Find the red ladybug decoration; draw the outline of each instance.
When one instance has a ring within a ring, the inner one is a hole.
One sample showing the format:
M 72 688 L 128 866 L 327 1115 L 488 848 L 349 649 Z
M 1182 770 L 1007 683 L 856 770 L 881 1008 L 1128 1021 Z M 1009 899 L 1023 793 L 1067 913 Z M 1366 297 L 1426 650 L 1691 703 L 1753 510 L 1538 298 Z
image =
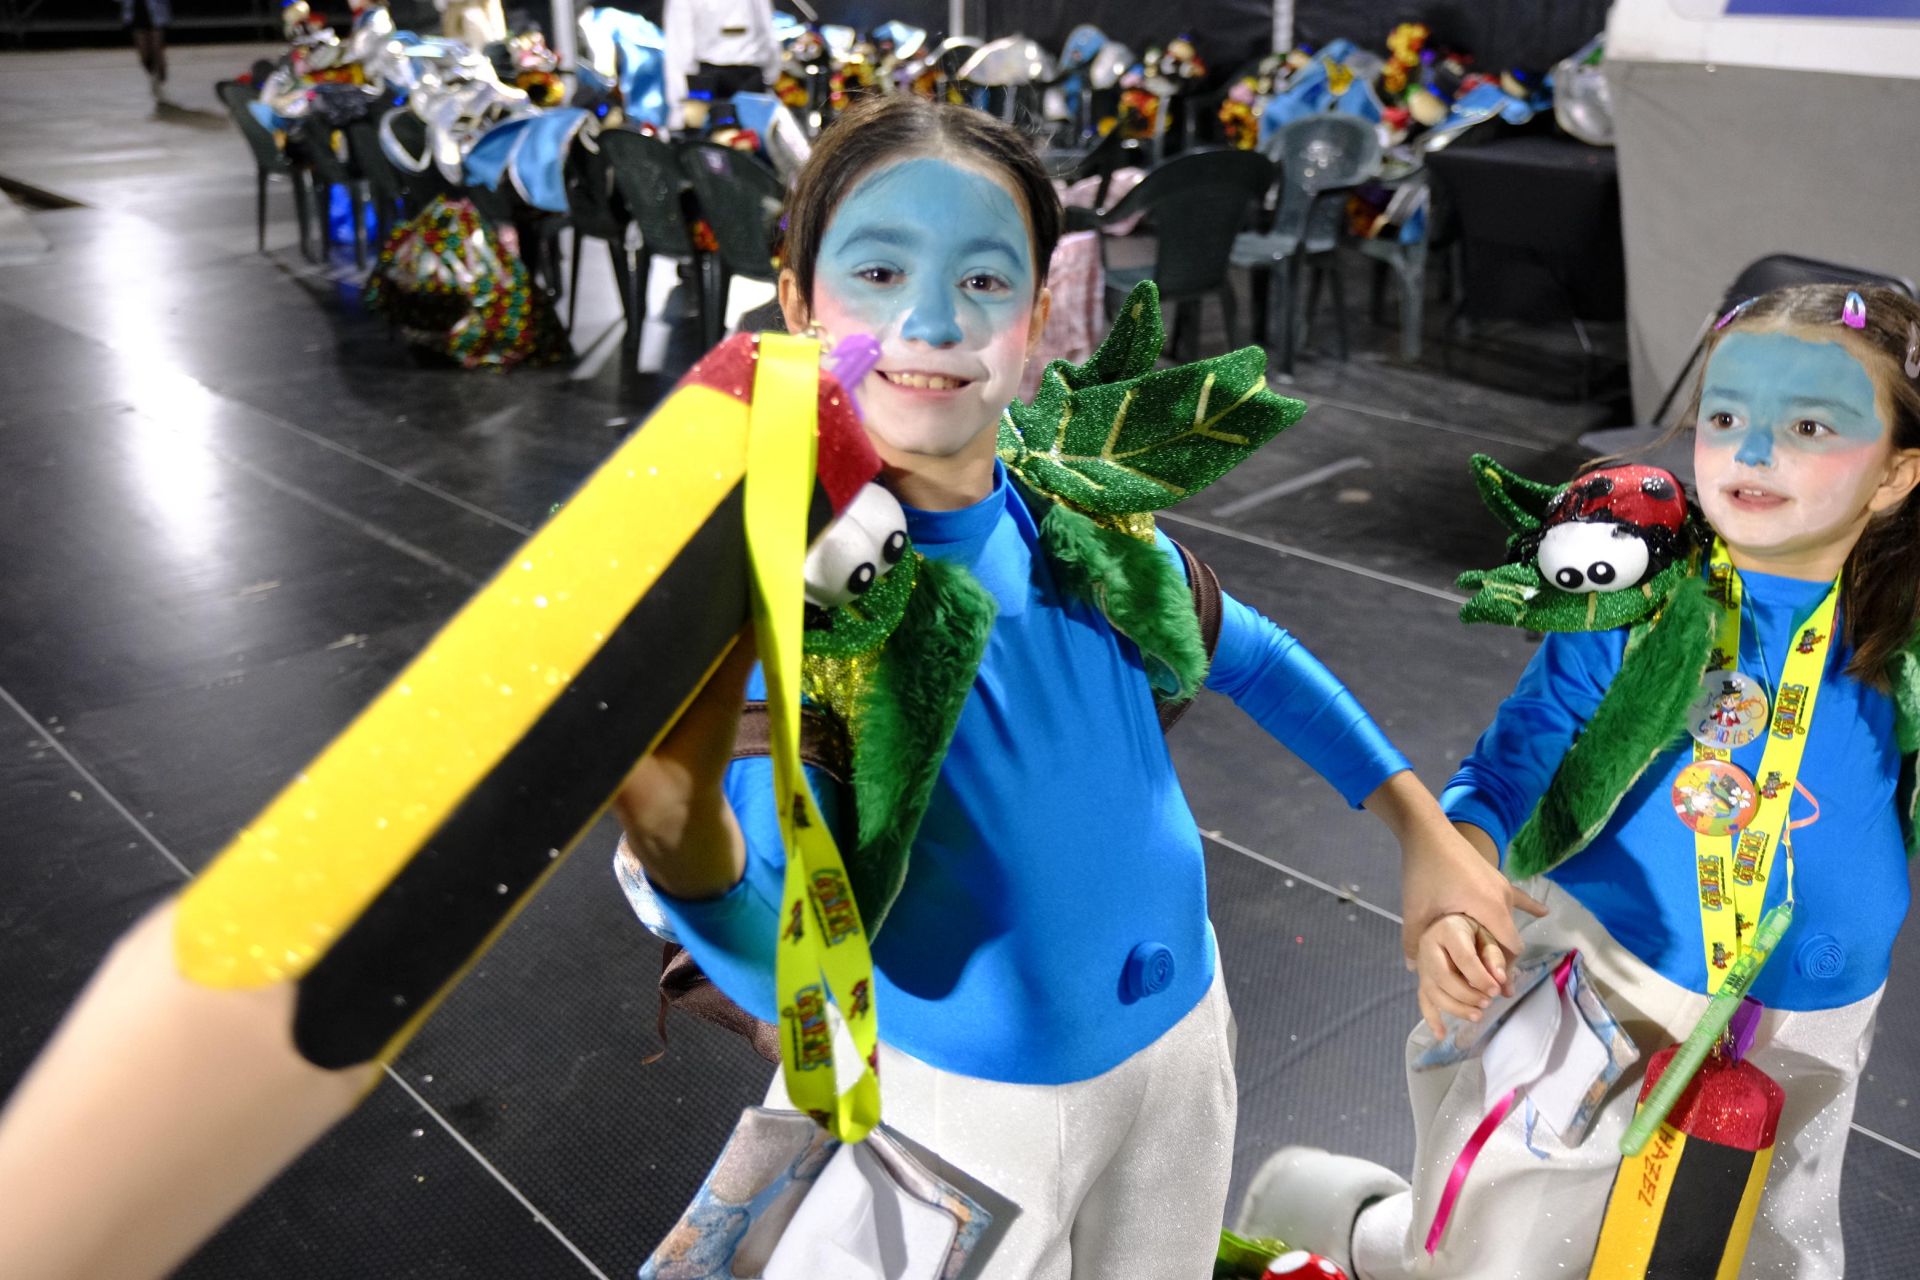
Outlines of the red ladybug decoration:
M 1667 567 L 1687 544 L 1688 505 L 1676 477 L 1661 468 L 1630 464 L 1594 470 L 1569 483 L 1548 503 L 1540 529 L 1522 550 L 1522 558 L 1535 559 L 1543 580 L 1569 594 L 1621 591 L 1638 585 Z
M 1295 1250 L 1279 1256 L 1269 1263 L 1263 1274 L 1263 1280 L 1349 1280 L 1347 1272 L 1325 1257 L 1302 1250 Z

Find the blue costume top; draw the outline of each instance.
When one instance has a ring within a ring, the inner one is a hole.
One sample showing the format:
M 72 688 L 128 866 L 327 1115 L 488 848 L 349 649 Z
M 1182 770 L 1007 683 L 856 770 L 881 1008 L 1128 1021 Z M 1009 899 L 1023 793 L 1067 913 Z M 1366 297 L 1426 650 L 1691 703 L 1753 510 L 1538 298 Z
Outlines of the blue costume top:
M 1214 957 L 1199 836 L 1171 762 L 1139 651 L 1090 606 L 1062 593 L 1039 546 L 1035 521 L 997 468 L 995 487 L 984 501 L 956 512 L 906 511 L 910 535 L 921 553 L 966 565 L 999 605 L 990 640 L 914 845 L 904 885 L 872 947 L 881 1036 L 896 1048 L 945 1070 L 1002 1081 L 1055 1085 L 1099 1075 L 1157 1039 L 1200 1001 L 1213 979 Z M 1229 597 L 1207 686 L 1228 695 L 1356 805 L 1407 763 L 1341 684 L 1296 640 Z M 733 764 L 725 789 L 747 839 L 747 871 L 742 883 L 720 898 L 694 902 L 659 897 L 672 927 L 714 983 L 758 1018 L 774 1019 L 772 964 L 785 860 L 774 819 L 771 764 L 762 758 Z M 1171 983 L 1153 995 L 1135 995 L 1125 980 L 1128 958 L 1142 942 L 1162 944 L 1174 959 Z M 826 819 L 841 830 L 830 787 L 816 784 Z
M 1891 699 L 1841 672 L 1849 655 L 1837 634 L 1809 733 L 1800 781 L 1819 803 L 1818 821 L 1793 833 L 1796 908 L 1792 926 L 1752 990 L 1765 1005 L 1791 1010 L 1830 1009 L 1862 999 L 1883 984 L 1910 895 L 1907 863 L 1894 798 L 1900 765 Z M 1693 832 L 1676 819 L 1670 797 L 1672 783 L 1692 756 L 1690 739 L 1659 756 L 1622 800 L 1612 819 L 1588 847 L 1547 873 L 1592 912 L 1617 941 L 1665 977 L 1698 993 L 1706 991 Z M 1441 797 L 1449 817 L 1481 827 L 1503 849 L 1545 791 L 1552 775 L 1621 667 L 1625 630 L 1548 635 L 1510 696 Z M 1738 668 L 1774 690 L 1799 628 L 1823 598 L 1829 584 L 1744 572 L 1745 615 Z M 1770 907 L 1785 896 L 1785 849 L 1776 852 L 1765 901 Z M 1765 737 L 1731 753 L 1736 764 L 1757 778 Z M 1814 815 L 1813 805 L 1797 794 L 1790 808 L 1794 822 Z

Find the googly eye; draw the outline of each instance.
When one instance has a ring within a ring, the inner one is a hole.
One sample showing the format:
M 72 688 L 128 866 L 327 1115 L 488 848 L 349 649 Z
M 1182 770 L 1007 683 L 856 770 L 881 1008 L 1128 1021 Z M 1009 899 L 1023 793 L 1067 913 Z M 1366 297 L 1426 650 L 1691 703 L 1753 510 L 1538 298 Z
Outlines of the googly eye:
M 806 597 L 813 605 L 826 609 L 836 608 L 868 592 L 904 555 L 908 544 L 904 513 L 890 491 L 871 483 L 860 490 L 844 512 L 824 532 L 807 555 L 804 572 Z
M 1552 527 L 1541 541 L 1536 562 L 1543 577 L 1561 590 L 1571 593 L 1587 591 L 1610 592 L 1631 588 L 1640 582 L 1649 568 L 1650 552 L 1646 540 L 1632 527 L 1606 521 L 1578 521 Z

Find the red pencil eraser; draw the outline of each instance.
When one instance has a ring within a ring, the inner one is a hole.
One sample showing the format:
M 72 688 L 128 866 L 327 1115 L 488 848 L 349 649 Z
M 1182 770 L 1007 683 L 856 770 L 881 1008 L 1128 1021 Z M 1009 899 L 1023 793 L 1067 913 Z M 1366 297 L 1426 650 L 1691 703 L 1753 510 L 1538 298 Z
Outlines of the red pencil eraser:
M 878 476 L 882 465 L 865 431 L 853 399 L 825 369 L 820 374 L 817 413 L 817 479 L 837 515 L 843 512 L 859 489 Z M 687 373 L 681 382 L 706 386 L 751 403 L 758 335 L 741 333 L 729 337 L 703 357 Z

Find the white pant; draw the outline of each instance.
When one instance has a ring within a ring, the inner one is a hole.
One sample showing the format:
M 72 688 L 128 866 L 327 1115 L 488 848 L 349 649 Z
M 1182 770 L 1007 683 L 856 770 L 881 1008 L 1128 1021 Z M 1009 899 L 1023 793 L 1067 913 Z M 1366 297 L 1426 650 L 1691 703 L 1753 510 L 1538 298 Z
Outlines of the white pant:
M 1422 1023 L 1408 1040 L 1408 1081 L 1418 1140 L 1411 1191 L 1377 1201 L 1360 1215 L 1352 1239 L 1356 1280 L 1400 1280 L 1404 1277 L 1516 1280 L 1583 1276 L 1591 1260 L 1619 1161 L 1618 1143 L 1635 1109 L 1646 1057 L 1618 1083 L 1580 1147 L 1564 1148 L 1545 1124 L 1536 1127 L 1533 1144 L 1550 1157 L 1544 1161 L 1526 1150 L 1521 1108 L 1500 1125 L 1475 1161 L 1436 1255 L 1426 1257 L 1424 1239 L 1453 1164 L 1482 1117 L 1483 1074 L 1477 1057 L 1449 1070 L 1413 1071 L 1410 1066 L 1434 1041 Z M 1741 1272 L 1742 1280 L 1839 1280 L 1844 1270 L 1838 1198 L 1841 1168 L 1860 1073 L 1868 1057 L 1879 994 L 1831 1011 L 1764 1013 L 1749 1059 L 1785 1089 L 1786 1101 L 1766 1188 Z M 1662 1044 L 1684 1038 L 1706 1006 L 1706 998 L 1677 986 L 1634 958 L 1568 892 L 1541 877 L 1523 886 L 1552 910 L 1544 920 L 1527 919 L 1521 930 L 1527 947 L 1553 951 L 1576 947 L 1600 997 L 1647 1057 Z
M 881 1044 L 880 1075 L 885 1123 L 939 1157 L 929 1165 L 938 1174 L 948 1164 L 1016 1204 L 1020 1210 L 991 1256 L 984 1274 L 994 1280 L 1202 1280 L 1212 1273 L 1230 1175 L 1237 1102 L 1232 1059 L 1235 1032 L 1222 979 L 1217 971 L 1206 997 L 1160 1039 L 1099 1077 L 1060 1086 L 1009 1084 L 949 1073 Z M 791 1108 L 778 1072 L 766 1099 L 770 1107 Z

